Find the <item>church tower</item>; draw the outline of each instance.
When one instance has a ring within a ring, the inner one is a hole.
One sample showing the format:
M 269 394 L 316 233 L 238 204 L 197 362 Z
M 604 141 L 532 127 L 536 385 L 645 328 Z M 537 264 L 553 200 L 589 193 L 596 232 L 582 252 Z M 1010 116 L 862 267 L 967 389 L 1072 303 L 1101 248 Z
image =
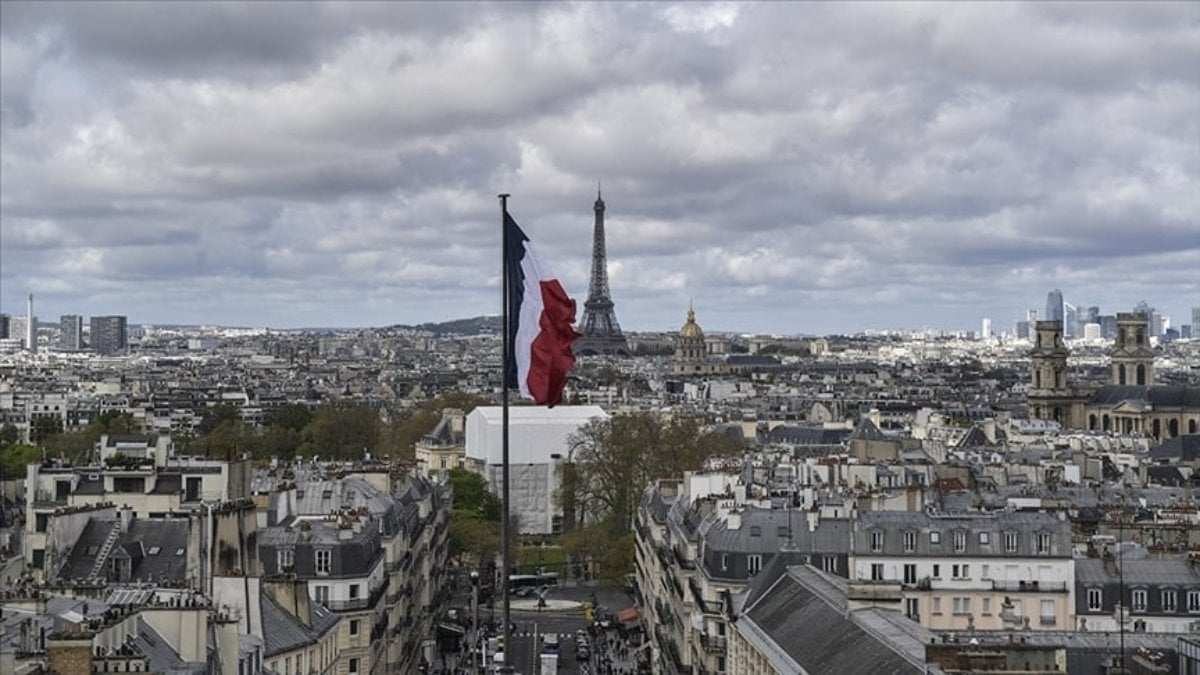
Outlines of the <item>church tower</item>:
M 1148 334 L 1148 316 L 1143 313 L 1117 313 L 1117 338 L 1111 354 L 1111 383 L 1117 385 L 1152 386 L 1154 382 L 1154 352 L 1149 343 Z
M 1063 341 L 1063 324 L 1060 320 L 1036 321 L 1035 343 L 1031 353 L 1031 378 L 1027 397 L 1030 417 L 1051 421 L 1056 421 L 1065 426 L 1071 421 L 1073 400 L 1066 379 L 1069 352 Z

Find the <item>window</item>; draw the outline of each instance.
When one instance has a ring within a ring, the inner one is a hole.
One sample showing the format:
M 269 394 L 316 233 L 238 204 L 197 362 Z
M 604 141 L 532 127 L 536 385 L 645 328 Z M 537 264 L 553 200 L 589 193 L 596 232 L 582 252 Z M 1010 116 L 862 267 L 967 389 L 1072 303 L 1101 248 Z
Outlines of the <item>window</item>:
M 990 544 L 990 533 L 986 531 L 982 531 L 978 533 L 978 541 L 981 546 L 985 546 Z
M 758 574 L 762 567 L 762 559 L 760 555 L 755 554 L 747 556 L 747 568 L 750 575 Z
M 932 614 L 941 614 L 941 597 L 932 597 Z
M 151 546 L 148 551 L 148 555 L 153 556 L 158 556 L 161 551 L 161 546 Z
M 1200 613 L 1200 590 L 1189 590 L 1187 593 L 1187 611 L 1190 613 Z
M 761 526 L 751 526 L 750 533 L 752 537 L 760 537 L 762 533 Z
M 1098 588 L 1089 588 L 1087 591 L 1087 607 L 1089 611 L 1101 611 L 1102 607 L 1102 589 Z
M 958 553 L 962 553 L 966 551 L 967 536 L 965 531 L 957 531 L 953 533 L 953 539 L 954 551 Z
M 986 580 L 990 579 L 990 574 L 989 565 L 983 563 L 981 574 L 981 579 Z
M 728 570 L 728 555 L 723 553 L 721 556 L 721 570 Z
M 982 614 L 987 615 L 991 615 L 991 598 L 986 597 L 981 599 L 982 609 Z
M 929 543 L 932 545 L 936 545 L 940 544 L 940 532 L 934 531 L 929 533 Z
M 884 577 L 884 567 L 882 563 L 875 563 L 871 565 L 871 581 L 882 581 Z
M 952 578 L 957 579 L 969 579 L 969 564 L 952 564 Z
M 37 513 L 35 516 L 35 532 L 46 532 L 50 514 L 46 513 Z
M 1004 532 L 1004 550 L 1008 553 L 1016 553 L 1018 549 L 1018 537 L 1016 532 Z
M 918 605 L 918 598 L 905 598 L 905 613 L 906 617 L 916 620 L 919 616 Z
M 903 535 L 903 546 L 905 552 L 915 552 L 917 541 L 917 532 L 907 531 Z
M 875 552 L 880 552 L 883 550 L 884 534 L 882 531 L 872 531 L 870 534 L 871 550 Z
M 350 599 L 358 599 L 360 596 L 360 584 L 351 584 L 349 588 L 349 595 Z
M 349 660 L 348 671 L 350 675 L 357 675 L 359 671 L 359 658 L 350 658 Z
M 318 574 L 329 574 L 331 569 L 331 550 L 327 549 L 319 549 L 315 551 L 315 572 Z
M 1056 621 L 1055 601 L 1051 599 L 1043 599 L 1040 603 L 1040 623 L 1043 625 L 1054 625 Z
M 1147 603 L 1147 591 L 1143 589 L 1137 589 L 1132 591 L 1132 611 L 1145 611 Z
M 953 600 L 953 614 L 971 614 L 971 609 L 972 599 L 969 597 L 955 597 Z
M 940 570 L 940 564 L 932 564 L 932 577 L 935 579 L 941 579 Z
M 294 568 L 294 549 L 290 548 L 281 548 L 277 550 L 277 559 L 279 571 L 284 572 Z
M 360 620 L 356 619 L 349 620 L 349 634 L 352 636 L 357 636 L 359 633 Z
M 1051 551 L 1051 542 L 1052 544 L 1051 534 L 1047 533 L 1039 533 L 1037 536 L 1037 553 L 1043 555 L 1049 554 Z
M 318 603 L 323 605 L 327 605 L 329 600 L 329 587 L 325 585 L 317 585 L 315 588 L 315 598 Z
M 903 568 L 904 582 L 906 584 L 913 584 L 917 583 L 917 577 L 916 564 L 904 564 Z
M 822 570 L 828 573 L 837 573 L 837 560 L 836 556 L 830 555 L 824 555 L 822 562 Z
M 1162 590 L 1162 610 L 1165 612 L 1177 612 L 1177 594 L 1175 590 L 1172 589 Z

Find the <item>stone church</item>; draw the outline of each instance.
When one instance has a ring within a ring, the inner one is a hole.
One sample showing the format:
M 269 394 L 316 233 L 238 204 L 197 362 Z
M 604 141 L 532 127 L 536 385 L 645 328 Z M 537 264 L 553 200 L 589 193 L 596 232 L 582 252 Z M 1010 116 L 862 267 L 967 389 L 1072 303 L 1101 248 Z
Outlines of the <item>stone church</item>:
M 1030 417 L 1059 422 L 1064 428 L 1124 433 L 1140 433 L 1162 442 L 1184 434 L 1196 434 L 1200 425 L 1200 387 L 1154 385 L 1155 354 L 1149 343 L 1147 315 L 1140 313 L 1119 313 L 1117 336 L 1111 355 L 1110 383 L 1089 392 L 1072 388 L 1067 379 L 1067 359 L 1070 351 L 1064 345 L 1061 321 L 1037 321 L 1031 358 L 1031 370 L 1027 401 Z

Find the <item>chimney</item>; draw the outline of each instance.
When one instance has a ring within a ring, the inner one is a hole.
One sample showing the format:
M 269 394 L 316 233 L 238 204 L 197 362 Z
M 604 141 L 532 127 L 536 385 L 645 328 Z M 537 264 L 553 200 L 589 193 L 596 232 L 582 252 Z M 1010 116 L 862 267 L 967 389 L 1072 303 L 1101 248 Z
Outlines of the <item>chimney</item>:
M 311 627 L 311 620 L 310 599 L 308 594 L 306 581 L 289 576 L 285 578 L 264 578 L 261 583 L 262 592 L 275 602 L 304 626 Z

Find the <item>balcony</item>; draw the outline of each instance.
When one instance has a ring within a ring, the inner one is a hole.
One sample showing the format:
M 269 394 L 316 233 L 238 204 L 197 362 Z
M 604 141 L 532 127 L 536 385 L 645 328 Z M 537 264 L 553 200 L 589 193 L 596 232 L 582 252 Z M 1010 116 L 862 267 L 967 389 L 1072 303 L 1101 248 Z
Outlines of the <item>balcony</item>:
M 688 579 L 688 585 L 693 597 L 694 602 L 705 613 L 719 615 L 721 614 L 721 603 L 718 601 L 709 601 L 705 600 L 697 583 L 694 579 Z
M 695 565 L 694 561 L 690 559 L 676 547 L 672 547 L 673 556 L 677 564 L 684 570 L 691 570 L 695 569 Z
M 1056 592 L 1054 593 L 1066 592 L 1068 589 L 1066 582 L 1060 581 L 1012 581 L 992 580 L 992 587 L 994 591 L 1011 592 Z
M 727 638 L 724 636 L 710 636 L 706 634 L 701 634 L 700 640 L 704 650 L 707 654 L 724 655 L 727 653 Z

